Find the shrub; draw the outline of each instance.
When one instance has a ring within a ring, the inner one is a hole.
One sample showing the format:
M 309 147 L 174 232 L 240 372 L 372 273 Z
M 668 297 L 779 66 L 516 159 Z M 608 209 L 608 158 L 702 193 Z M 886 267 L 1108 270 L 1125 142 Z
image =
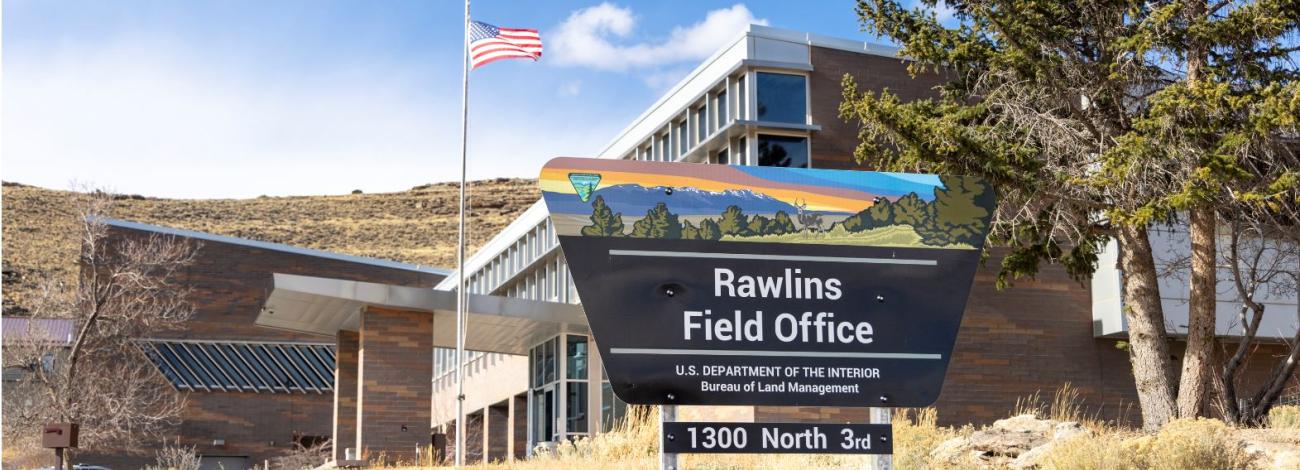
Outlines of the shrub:
M 1268 427 L 1276 429 L 1300 429 L 1300 406 L 1292 405 L 1286 406 L 1277 406 L 1272 408 L 1269 413 L 1269 422 Z
M 1040 468 L 1047 470 L 1132 470 L 1143 468 L 1143 460 L 1140 452 L 1135 452 L 1125 445 L 1125 441 L 1113 434 L 1095 434 L 1083 433 L 1076 436 L 1055 442 L 1039 461 Z
M 1193 469 L 1216 470 L 1243 470 L 1255 468 L 1251 458 L 1243 443 L 1235 437 L 1228 426 L 1220 420 L 1197 418 L 1175 420 L 1164 427 L 1151 439 L 1144 468 L 1150 468 L 1154 470 L 1174 470 Z

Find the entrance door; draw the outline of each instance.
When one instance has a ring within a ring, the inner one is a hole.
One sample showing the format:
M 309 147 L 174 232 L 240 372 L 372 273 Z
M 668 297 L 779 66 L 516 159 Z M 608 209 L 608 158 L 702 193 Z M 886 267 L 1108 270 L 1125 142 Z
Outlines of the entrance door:
M 530 415 L 531 423 L 533 446 L 543 442 L 552 442 L 556 440 L 556 401 L 557 396 L 555 383 L 535 390 L 530 398 L 532 411 Z

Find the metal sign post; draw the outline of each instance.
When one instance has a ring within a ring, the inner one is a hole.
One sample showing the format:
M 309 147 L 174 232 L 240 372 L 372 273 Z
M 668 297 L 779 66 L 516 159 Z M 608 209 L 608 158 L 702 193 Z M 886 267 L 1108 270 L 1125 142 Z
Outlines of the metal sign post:
M 834 406 L 925 407 L 938 398 L 994 207 L 992 187 L 975 177 L 563 158 L 549 161 L 539 178 L 545 204 L 585 311 L 614 393 L 629 404 L 663 405 L 664 468 L 677 462 L 669 454 L 693 452 L 786 452 L 888 454 L 892 449 L 887 415 L 872 425 L 769 423 L 728 427 L 713 423 L 675 423 L 672 405 Z
M 892 408 L 874 407 L 870 409 L 870 422 L 873 424 L 883 425 L 892 427 Z M 892 453 L 877 455 L 874 459 L 874 470 L 893 470 Z
M 659 433 L 662 439 L 672 435 L 665 430 L 670 424 L 676 422 L 676 405 L 661 405 L 659 408 L 660 414 Z M 660 463 L 660 470 L 678 470 L 680 467 L 680 453 L 667 451 L 667 446 L 661 444 L 659 449 Z

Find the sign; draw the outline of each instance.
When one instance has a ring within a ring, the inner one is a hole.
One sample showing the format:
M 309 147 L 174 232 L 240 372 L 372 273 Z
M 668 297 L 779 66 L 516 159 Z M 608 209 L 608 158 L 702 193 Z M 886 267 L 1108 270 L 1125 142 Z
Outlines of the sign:
M 79 428 L 77 424 L 73 423 L 50 423 L 43 426 L 42 439 L 42 447 L 59 449 L 68 448 L 76 448 L 78 445 L 78 434 Z
M 665 422 L 663 432 L 663 450 L 669 453 L 786 453 L 859 454 L 892 454 L 892 427 L 887 424 L 831 424 L 783 423 L 683 422 Z
M 565 158 L 554 159 L 543 168 L 539 184 L 615 394 L 632 404 L 924 407 L 937 400 L 994 206 L 992 187 L 974 177 Z

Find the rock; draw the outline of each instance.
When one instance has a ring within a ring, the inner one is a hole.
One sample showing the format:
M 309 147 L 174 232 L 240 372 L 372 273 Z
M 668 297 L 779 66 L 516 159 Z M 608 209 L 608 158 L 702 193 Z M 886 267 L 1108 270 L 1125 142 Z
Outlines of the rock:
M 993 423 L 991 428 L 1011 431 L 1016 432 L 1030 432 L 1044 435 L 1050 431 L 1056 422 L 1048 419 L 1039 419 L 1031 414 L 1023 414 L 1014 417 L 998 420 Z
M 973 451 L 968 439 L 964 437 L 957 437 L 943 442 L 934 448 L 931 452 L 931 460 L 948 466 L 958 465 L 967 460 Z
M 1031 469 L 1038 468 L 1039 461 L 1055 446 L 1056 442 L 1048 442 L 1044 444 L 1033 448 L 1021 454 L 1010 462 L 1007 466 L 1013 469 Z
M 1043 444 L 1047 441 L 1045 434 L 1026 429 L 1017 430 L 994 427 L 978 431 L 972 434 L 969 440 L 971 447 L 987 456 L 996 456 L 1017 457 L 1022 453 Z
M 1081 434 L 1093 435 L 1092 431 L 1083 427 L 1080 423 L 1071 421 L 1069 422 L 1058 422 L 1053 428 L 1052 440 L 1055 441 L 1072 437 Z

